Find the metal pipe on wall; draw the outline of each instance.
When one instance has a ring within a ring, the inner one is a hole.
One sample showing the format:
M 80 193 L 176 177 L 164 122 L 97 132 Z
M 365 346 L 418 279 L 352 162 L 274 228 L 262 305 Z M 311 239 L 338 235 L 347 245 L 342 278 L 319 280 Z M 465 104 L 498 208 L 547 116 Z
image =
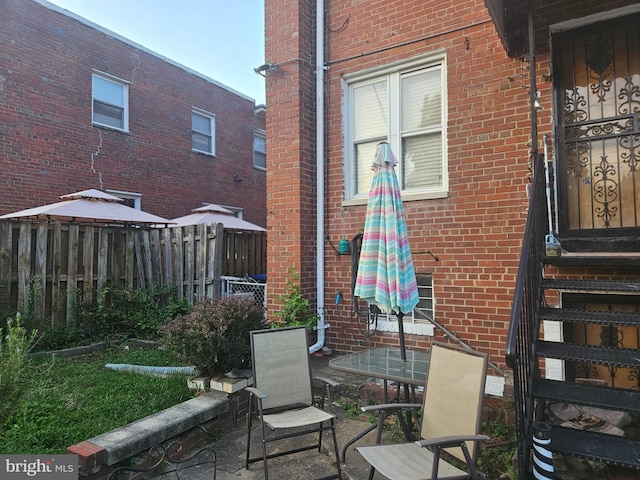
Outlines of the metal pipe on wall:
M 324 167 L 324 72 L 324 0 L 316 0 L 316 7 L 316 130 L 316 174 L 317 178 L 316 191 L 317 200 L 316 233 L 316 294 L 318 321 L 316 327 L 317 341 L 309 347 L 309 353 L 313 353 L 319 350 L 324 346 L 326 329 L 329 325 L 325 323 L 324 300 L 324 283 L 325 279 L 324 270 Z

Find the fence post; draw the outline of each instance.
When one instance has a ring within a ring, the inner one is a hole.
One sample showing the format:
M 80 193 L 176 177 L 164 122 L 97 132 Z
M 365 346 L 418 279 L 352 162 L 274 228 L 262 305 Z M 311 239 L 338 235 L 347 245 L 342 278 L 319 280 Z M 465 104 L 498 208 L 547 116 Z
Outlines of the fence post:
M 533 434 L 533 471 L 535 480 L 551 480 L 555 479 L 552 455 L 550 448 L 551 442 L 551 427 L 546 422 L 532 422 Z

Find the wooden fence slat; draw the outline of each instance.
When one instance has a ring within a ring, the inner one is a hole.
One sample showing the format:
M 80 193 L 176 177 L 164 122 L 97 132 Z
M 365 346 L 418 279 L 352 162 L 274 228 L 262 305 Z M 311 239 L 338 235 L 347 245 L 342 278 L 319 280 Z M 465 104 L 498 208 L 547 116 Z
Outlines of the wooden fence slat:
M 207 296 L 212 299 L 219 298 L 221 291 L 221 278 L 224 240 L 224 232 L 222 223 L 210 224 L 207 245 L 208 243 L 208 261 L 207 268 L 208 282 Z
M 144 274 L 142 264 L 142 262 L 136 263 L 136 258 L 141 258 L 135 256 L 136 249 L 134 232 L 129 229 L 125 229 L 123 233 L 125 240 L 126 249 L 125 254 L 125 266 L 136 265 L 138 276 L 139 288 L 145 288 L 144 281 Z M 135 268 L 127 268 L 125 271 L 126 276 L 125 281 L 125 285 L 127 289 L 133 289 L 134 285 L 134 278 Z
M 151 255 L 150 238 L 149 231 L 145 230 L 141 232 L 142 240 L 142 256 L 145 274 L 145 278 L 147 286 L 147 288 L 151 288 L 153 285 L 153 279 L 152 266 Z
M 63 318 L 63 309 L 61 308 L 61 304 L 64 292 L 61 283 L 61 273 L 62 237 L 62 226 L 60 222 L 55 222 L 53 225 L 53 244 L 52 259 L 51 292 L 52 298 L 51 304 L 52 325 L 60 325 Z
M 20 226 L 18 253 L 18 311 L 23 313 L 26 306 L 27 292 L 27 286 L 31 273 L 31 247 L 32 243 L 31 239 L 32 235 L 31 230 L 31 222 L 23 222 Z
M 186 278 L 186 292 L 188 304 L 193 304 L 194 300 L 194 249 L 195 239 L 194 226 L 184 226 L 185 234 L 184 238 L 185 244 L 185 256 Z
M 68 253 L 67 282 L 67 286 L 66 293 L 67 297 L 66 306 L 66 317 L 67 325 L 72 325 L 74 320 L 73 315 L 73 308 L 77 300 L 77 282 L 78 260 L 79 238 L 79 226 L 76 224 L 69 224 L 69 230 Z
M 204 298 L 205 294 L 206 271 L 207 265 L 206 259 L 208 250 L 207 245 L 208 236 L 207 235 L 207 225 L 203 223 L 198 225 L 197 226 L 197 234 L 198 242 L 196 246 L 196 253 L 195 274 L 197 281 L 197 289 L 196 298 L 200 299 Z
M 160 233 L 159 229 L 154 229 L 149 232 L 150 240 L 150 259 L 152 267 L 152 282 L 154 285 L 161 286 L 163 278 L 162 271 L 161 253 L 160 244 Z
M 128 284 L 129 278 L 128 270 L 123 269 L 125 265 L 134 265 L 129 263 L 132 259 L 129 255 L 129 250 L 128 238 L 125 230 L 121 229 L 112 229 L 111 233 L 113 240 L 110 245 L 109 258 L 107 265 L 108 271 L 110 271 L 113 285 L 125 287 Z M 133 277 L 132 272 L 131 282 Z
M 0 312 L 6 313 L 10 312 L 11 288 L 12 282 L 12 258 L 14 258 L 12 254 L 13 236 L 12 222 L 0 222 Z
M 91 226 L 87 226 L 84 230 L 83 253 L 83 303 L 90 304 L 94 304 L 94 299 L 93 295 L 94 291 L 93 285 L 94 271 L 94 262 L 95 228 Z
M 39 297 L 36 298 L 34 307 L 35 309 L 34 314 L 36 319 L 44 318 L 46 307 L 47 266 L 48 225 L 45 223 L 40 223 L 37 228 L 36 241 L 35 275 L 39 276 L 40 288 Z
M 184 271 L 184 257 L 183 229 L 179 227 L 176 227 L 171 229 L 175 238 L 173 246 L 174 253 L 173 258 L 173 268 L 175 279 L 175 283 L 178 288 L 178 296 L 181 301 L 184 297 L 184 280 L 185 276 Z
M 98 241 L 99 245 L 97 265 L 97 290 L 98 294 L 103 290 L 107 283 L 108 276 L 109 240 L 109 230 L 102 228 L 99 230 Z
M 135 254 L 139 284 L 141 289 L 147 288 L 146 280 L 145 275 L 145 264 L 142 249 L 143 251 L 142 242 L 139 232 L 136 232 L 133 236 L 135 250 Z
M 162 255 L 164 262 L 164 279 L 163 286 L 168 287 L 172 286 L 174 283 L 172 265 L 172 249 L 171 228 L 163 228 L 161 233 L 162 239 Z

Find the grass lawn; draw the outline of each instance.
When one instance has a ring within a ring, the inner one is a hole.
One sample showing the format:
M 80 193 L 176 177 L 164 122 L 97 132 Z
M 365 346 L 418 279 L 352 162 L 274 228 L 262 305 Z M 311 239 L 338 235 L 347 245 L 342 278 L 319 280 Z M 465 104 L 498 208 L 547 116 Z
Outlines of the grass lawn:
M 139 349 L 125 350 L 121 348 L 74 358 L 56 358 L 53 362 L 41 359 L 33 359 L 27 370 L 30 380 L 29 392 L 4 425 L 0 425 L 0 454 L 23 454 L 64 453 L 67 447 L 177 404 L 192 397 L 183 375 L 164 378 L 128 372 L 115 371 L 104 368 L 106 363 L 122 363 L 158 366 L 181 366 L 180 361 L 165 351 Z

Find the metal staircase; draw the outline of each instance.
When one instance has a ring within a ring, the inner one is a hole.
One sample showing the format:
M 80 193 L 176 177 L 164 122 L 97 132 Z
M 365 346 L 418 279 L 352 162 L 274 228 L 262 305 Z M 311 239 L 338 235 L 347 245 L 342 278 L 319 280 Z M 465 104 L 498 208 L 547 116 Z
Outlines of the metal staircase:
M 514 370 L 514 397 L 518 435 L 518 479 L 532 478 L 531 467 L 532 423 L 538 420 L 544 421 L 544 409 L 547 402 L 556 401 L 640 415 L 640 348 L 622 348 L 614 346 L 548 341 L 541 338 L 542 322 L 562 322 L 562 328 L 569 329 L 581 325 L 599 326 L 603 328 L 640 327 L 640 313 L 580 310 L 575 308 L 548 307 L 544 298 L 559 298 L 567 292 L 580 295 L 584 298 L 621 295 L 630 296 L 640 295 L 640 256 L 629 255 L 625 261 L 618 258 L 610 263 L 605 255 L 566 258 L 560 257 L 546 257 L 544 240 L 546 231 L 544 182 L 534 180 L 514 299 L 506 351 L 507 365 Z M 640 477 L 640 438 L 630 438 L 553 425 L 551 432 L 551 449 L 554 453 L 579 457 L 608 464 L 637 469 Z M 590 366 L 603 365 L 613 372 L 620 368 L 629 369 L 632 387 L 616 388 L 577 382 L 575 372 L 585 365 Z M 545 359 L 563 360 L 566 374 L 563 381 L 542 378 Z M 538 158 L 534 179 L 543 179 L 541 162 Z M 552 267 L 553 276 L 546 279 L 545 266 Z M 576 272 L 585 272 L 589 279 L 579 280 Z M 563 266 L 570 266 L 568 278 L 563 278 Z M 624 274 L 621 280 L 613 280 L 621 270 Z M 608 279 L 604 281 L 595 280 L 602 277 Z
M 559 427 L 553 427 L 551 432 L 554 452 L 577 456 L 601 462 L 640 469 L 640 439 L 633 440 L 610 435 Z M 589 406 L 618 411 L 640 413 L 640 390 L 595 386 L 567 381 L 548 380 L 536 377 L 533 382 L 532 395 L 539 401 L 560 401 L 571 404 Z M 560 359 L 568 363 L 582 363 L 602 365 L 613 368 L 628 368 L 640 373 L 640 350 L 624 348 L 551 342 L 538 340 L 536 354 L 539 359 L 546 358 Z M 605 311 L 584 311 L 569 309 L 542 307 L 539 311 L 540 320 L 578 324 L 582 323 L 614 328 L 622 326 L 640 327 L 640 314 Z M 593 281 L 545 279 L 541 283 L 544 290 L 557 290 L 589 293 L 599 295 L 640 292 L 640 282 Z

